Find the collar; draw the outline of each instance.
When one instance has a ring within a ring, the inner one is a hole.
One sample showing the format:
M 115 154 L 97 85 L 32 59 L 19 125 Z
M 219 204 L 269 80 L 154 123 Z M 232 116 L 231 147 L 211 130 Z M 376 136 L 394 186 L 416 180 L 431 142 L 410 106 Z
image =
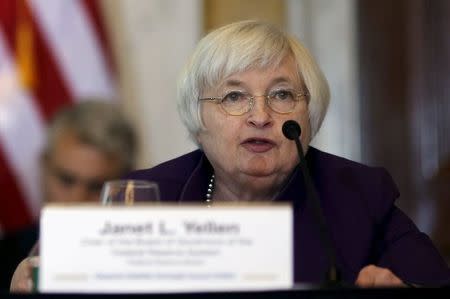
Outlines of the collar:
M 204 201 L 205 196 L 209 179 L 213 172 L 213 168 L 203 152 L 202 153 L 201 158 L 194 169 L 184 185 L 179 198 L 179 202 L 200 202 Z
M 196 166 L 187 180 L 183 187 L 179 197 L 179 202 L 203 202 L 207 189 L 209 179 L 213 173 L 213 169 L 209 161 L 203 152 L 202 153 L 201 157 Z M 299 166 L 296 166 L 285 184 L 276 198 L 275 201 L 284 202 L 289 202 L 298 203 L 298 206 L 302 206 L 306 197 L 306 194 L 304 180 Z M 307 154 L 308 167 L 310 165 L 311 155 Z M 309 154 L 311 151 L 311 147 L 308 152 Z

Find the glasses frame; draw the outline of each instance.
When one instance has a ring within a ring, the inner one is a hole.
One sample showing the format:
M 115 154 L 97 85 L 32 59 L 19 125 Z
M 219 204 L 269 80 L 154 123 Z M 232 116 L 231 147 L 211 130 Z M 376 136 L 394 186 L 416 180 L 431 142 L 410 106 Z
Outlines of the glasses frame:
M 227 114 L 233 116 L 241 116 L 251 111 L 254 105 L 256 97 L 265 97 L 265 104 L 273 111 L 280 114 L 287 114 L 291 113 L 296 109 L 297 103 L 301 101 L 300 97 L 304 97 L 307 99 L 307 103 L 309 103 L 309 92 L 299 92 L 294 89 L 286 89 L 289 91 L 293 91 L 295 98 L 295 103 L 293 107 L 290 111 L 286 112 L 281 112 L 274 109 L 270 104 L 272 100 L 268 94 L 264 95 L 252 95 L 248 93 L 243 93 L 250 99 L 248 100 L 249 104 L 248 107 L 241 113 L 231 113 L 225 109 L 222 104 L 225 96 L 221 97 L 212 97 L 198 98 L 198 101 L 207 101 L 215 103 L 220 105 L 221 109 Z

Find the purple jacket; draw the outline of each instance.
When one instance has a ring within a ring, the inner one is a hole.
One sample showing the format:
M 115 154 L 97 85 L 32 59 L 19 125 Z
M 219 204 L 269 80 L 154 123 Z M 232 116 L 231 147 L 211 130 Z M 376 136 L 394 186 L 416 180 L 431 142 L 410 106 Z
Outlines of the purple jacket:
M 426 234 L 421 233 L 410 219 L 393 204 L 399 193 L 390 175 L 382 168 L 372 168 L 349 160 L 325 153 L 310 147 L 306 156 L 311 174 L 318 191 L 323 211 L 336 251 L 337 265 L 344 281 L 351 284 L 355 281 L 360 270 L 369 263 L 388 268 L 406 282 L 428 286 L 446 285 L 450 283 L 450 270 Z M 310 202 L 306 200 L 306 196 L 302 172 L 297 166 L 276 201 L 294 201 L 300 206 L 294 218 L 294 278 L 296 282 L 313 283 L 321 283 L 328 268 L 328 259 L 322 244 Z M 136 171 L 130 174 L 128 178 L 156 181 L 159 185 L 162 201 L 204 201 L 208 182 L 213 169 L 202 151 L 197 150 L 149 169 Z

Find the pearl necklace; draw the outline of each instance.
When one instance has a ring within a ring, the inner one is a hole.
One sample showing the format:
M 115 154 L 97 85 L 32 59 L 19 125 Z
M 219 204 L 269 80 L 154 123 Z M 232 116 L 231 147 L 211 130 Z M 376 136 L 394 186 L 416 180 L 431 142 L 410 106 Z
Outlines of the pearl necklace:
M 208 207 L 210 207 L 211 206 L 213 202 L 213 198 L 212 198 L 214 190 L 215 184 L 215 176 L 213 173 L 210 178 L 206 194 L 206 198 L 205 201 Z

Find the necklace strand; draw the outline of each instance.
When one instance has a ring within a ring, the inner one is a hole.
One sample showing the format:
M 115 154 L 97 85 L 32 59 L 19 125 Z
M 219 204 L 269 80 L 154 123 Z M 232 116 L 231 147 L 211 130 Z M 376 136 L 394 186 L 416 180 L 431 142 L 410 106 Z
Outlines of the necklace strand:
M 206 197 L 205 201 L 208 207 L 210 207 L 211 206 L 213 202 L 213 198 L 212 198 L 214 190 L 215 184 L 215 176 L 216 175 L 212 174 L 209 180 L 208 189 L 207 187 Z

